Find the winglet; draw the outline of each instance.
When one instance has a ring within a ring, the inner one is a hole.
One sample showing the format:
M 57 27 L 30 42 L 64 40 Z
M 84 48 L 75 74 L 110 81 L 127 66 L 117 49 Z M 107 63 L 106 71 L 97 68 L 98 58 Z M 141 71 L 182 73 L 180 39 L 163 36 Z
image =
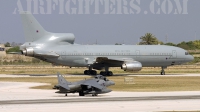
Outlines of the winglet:
M 59 86 L 60 86 L 68 90 L 70 90 L 69 85 L 68 87 L 68 83 L 63 76 L 58 73 L 57 74 L 58 82 Z

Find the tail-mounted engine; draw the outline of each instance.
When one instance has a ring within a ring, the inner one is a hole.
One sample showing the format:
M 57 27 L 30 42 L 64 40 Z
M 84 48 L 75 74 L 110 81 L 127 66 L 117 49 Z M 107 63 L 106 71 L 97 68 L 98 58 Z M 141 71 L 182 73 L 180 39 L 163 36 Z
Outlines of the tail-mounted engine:
M 135 61 L 133 62 L 129 62 L 122 64 L 121 69 L 123 69 L 125 71 L 140 71 L 142 68 L 142 64 L 139 62 Z
M 32 48 L 27 48 L 22 51 L 21 52 L 22 54 L 26 56 L 30 56 L 33 57 L 34 55 L 34 49 Z

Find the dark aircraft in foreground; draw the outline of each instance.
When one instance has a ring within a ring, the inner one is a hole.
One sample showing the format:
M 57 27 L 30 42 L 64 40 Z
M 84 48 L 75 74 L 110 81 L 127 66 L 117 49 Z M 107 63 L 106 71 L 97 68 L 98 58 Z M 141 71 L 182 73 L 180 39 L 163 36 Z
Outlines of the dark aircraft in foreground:
M 83 80 L 75 82 L 70 82 L 66 81 L 64 77 L 62 75 L 58 74 L 57 76 L 58 80 L 58 85 L 56 85 L 55 84 L 54 89 L 58 89 L 60 90 L 55 93 L 58 93 L 65 94 L 66 97 L 68 93 L 74 93 L 78 92 L 79 94 L 79 96 L 83 96 L 87 94 L 92 94 L 92 96 L 97 96 L 98 94 L 102 94 L 111 92 L 113 90 L 111 90 L 105 87 L 110 86 L 115 84 L 114 82 L 107 79 L 106 77 L 99 75 L 94 78 L 88 79 Z

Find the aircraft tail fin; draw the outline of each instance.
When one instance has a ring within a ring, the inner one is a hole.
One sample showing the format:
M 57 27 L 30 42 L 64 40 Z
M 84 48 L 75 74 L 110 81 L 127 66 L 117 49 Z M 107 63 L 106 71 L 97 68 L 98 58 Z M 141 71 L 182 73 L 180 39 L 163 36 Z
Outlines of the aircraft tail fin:
M 57 75 L 58 81 L 59 86 L 60 86 L 68 90 L 70 90 L 70 89 L 68 85 L 68 83 L 63 76 L 58 73 Z
M 20 12 L 21 17 L 24 30 L 25 38 L 26 42 L 32 42 L 39 39 L 39 38 L 44 37 L 48 33 L 39 23 L 33 16 L 30 12 L 27 12 L 23 11 L 25 12 Z

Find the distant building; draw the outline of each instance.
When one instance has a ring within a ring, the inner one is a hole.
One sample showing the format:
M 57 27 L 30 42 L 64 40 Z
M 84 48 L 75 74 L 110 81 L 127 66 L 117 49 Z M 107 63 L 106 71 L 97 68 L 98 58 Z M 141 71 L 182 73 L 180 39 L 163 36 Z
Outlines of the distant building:
M 0 44 L 0 57 L 5 57 L 6 55 L 5 48 L 4 44 Z

